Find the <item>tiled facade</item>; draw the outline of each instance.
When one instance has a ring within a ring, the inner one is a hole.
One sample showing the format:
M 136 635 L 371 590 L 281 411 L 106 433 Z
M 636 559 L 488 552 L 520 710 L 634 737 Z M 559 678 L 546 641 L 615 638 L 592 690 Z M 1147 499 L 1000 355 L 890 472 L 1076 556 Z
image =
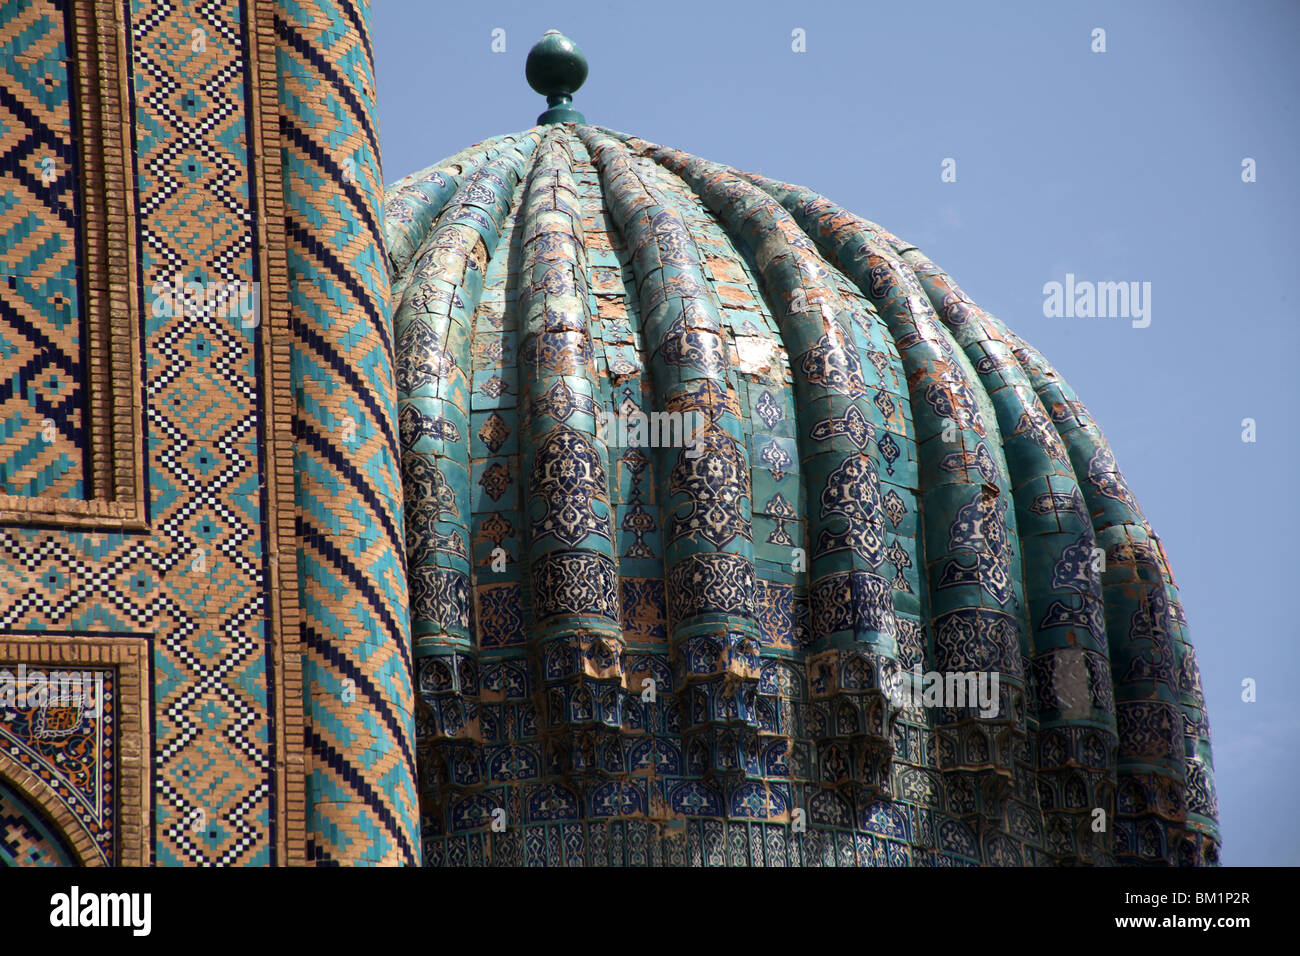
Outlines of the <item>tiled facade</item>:
M 0 498 L 0 636 L 21 634 L 27 649 L 0 662 L 59 660 L 62 643 L 147 651 L 144 719 L 115 729 L 120 759 L 111 769 L 110 851 L 92 851 L 88 824 L 60 816 L 69 802 L 49 788 L 38 798 L 0 769 L 84 862 L 206 865 L 415 862 L 409 662 L 395 421 L 386 314 L 387 277 L 379 247 L 379 183 L 366 3 L 67 2 L 0 6 L 8 96 L 3 174 L 10 197 L 0 215 L 12 303 L 4 312 L 5 460 Z M 112 163 L 121 149 L 130 188 L 86 182 L 80 208 L 75 187 Z M 89 369 L 74 368 L 82 335 L 106 339 Z M 67 283 L 71 302 L 56 309 L 30 290 Z M 7 732 L 21 736 L 27 714 L 0 711 Z M 54 183 L 41 183 L 44 152 L 56 153 Z M 143 791 L 123 768 L 128 749 L 144 777 Z M 43 390 L 53 368 L 68 399 Z M 43 441 L 41 418 L 54 418 L 54 442 Z M 96 108 L 82 124 L 78 94 Z
M 489 140 L 382 189 L 368 5 L 360 0 L 45 0 L 0 5 L 0 118 L 0 671 L 87 672 L 100 702 L 0 701 L 0 862 L 19 865 L 546 864 L 920 865 L 1215 862 L 1218 842 L 1207 724 L 1194 659 L 1170 568 L 1089 413 L 1046 361 L 906 242 L 811 193 L 592 125 L 548 125 Z M 1000 714 L 896 704 L 886 685 L 911 668 L 1000 672 Z M 700 428 L 690 450 L 598 428 L 599 413 L 679 414 Z

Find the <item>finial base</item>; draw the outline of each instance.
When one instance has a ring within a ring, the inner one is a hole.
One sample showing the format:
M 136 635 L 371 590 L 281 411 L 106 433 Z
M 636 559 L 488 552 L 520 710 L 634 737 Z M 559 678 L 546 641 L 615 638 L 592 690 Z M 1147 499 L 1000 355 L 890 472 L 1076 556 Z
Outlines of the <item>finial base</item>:
M 538 125 L 573 123 L 586 124 L 586 118 L 582 113 L 568 106 L 559 106 L 551 108 L 540 114 L 536 121 Z

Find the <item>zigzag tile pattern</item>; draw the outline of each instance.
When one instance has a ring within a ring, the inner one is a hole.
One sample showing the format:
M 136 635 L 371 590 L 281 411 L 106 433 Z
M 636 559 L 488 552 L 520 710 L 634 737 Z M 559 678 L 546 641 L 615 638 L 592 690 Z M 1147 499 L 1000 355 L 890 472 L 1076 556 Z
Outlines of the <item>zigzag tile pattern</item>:
M 389 323 L 389 282 L 380 229 L 381 185 L 374 118 L 374 74 L 368 34 L 369 4 L 344 0 L 281 1 L 277 6 L 276 22 L 281 136 L 286 152 L 285 191 L 293 332 L 299 567 L 308 692 L 308 856 L 320 864 L 414 864 L 420 856 L 416 828 L 414 706 L 392 339 Z
M 624 134 L 582 124 L 543 127 L 486 141 L 393 186 L 384 219 L 398 324 L 398 387 L 404 456 L 430 466 L 404 472 L 408 555 L 458 583 L 413 617 L 430 642 L 417 641 L 421 828 L 424 865 L 902 865 L 1201 864 L 1217 862 L 1218 840 L 1205 709 L 1172 574 L 1094 422 L 1052 368 L 909 244 L 808 190 L 735 170 Z M 996 712 L 897 697 L 889 688 L 912 671 L 999 673 Z M 632 417 L 698 410 L 706 422 L 697 448 L 603 427 L 601 415 Z M 1096 807 L 1110 824 L 1095 832 Z
M 264 466 L 260 444 L 261 408 L 255 363 L 261 347 L 255 330 L 236 317 L 219 317 L 211 305 L 180 310 L 157 310 L 146 293 L 145 358 L 152 517 L 159 542 L 175 542 L 171 548 L 134 542 L 123 549 L 141 565 L 141 586 L 132 592 L 149 611 L 129 618 L 131 629 L 158 631 L 155 695 L 157 713 L 156 856 L 159 863 L 221 864 L 268 862 L 272 770 L 268 739 L 264 505 L 250 491 Z M 181 4 L 134 2 L 131 12 L 140 195 L 140 240 L 144 292 L 175 281 L 250 283 L 256 278 L 247 145 L 243 142 L 245 49 L 243 11 L 239 4 Z

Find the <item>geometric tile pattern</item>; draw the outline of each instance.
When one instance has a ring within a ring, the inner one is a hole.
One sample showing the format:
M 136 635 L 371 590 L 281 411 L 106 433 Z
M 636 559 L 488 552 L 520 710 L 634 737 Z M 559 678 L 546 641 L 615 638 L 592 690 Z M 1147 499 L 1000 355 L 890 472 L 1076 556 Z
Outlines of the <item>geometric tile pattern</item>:
M 566 124 L 490 139 L 391 186 L 384 208 L 398 342 L 398 384 L 416 645 L 422 846 L 425 865 L 921 865 L 1217 862 L 1218 842 L 1208 732 L 1196 669 L 1169 565 L 1090 416 L 1051 367 L 908 243 L 811 193 L 597 127 Z M 913 669 L 1000 673 L 999 712 L 894 704 L 882 691 L 890 675 Z M 597 432 L 597 411 L 630 415 L 695 410 L 705 423 L 699 465 L 680 448 Z M 1094 808 L 1106 810 L 1106 828 L 1093 832 Z M 606 613 L 622 632 L 604 635 Z
M 264 468 L 258 378 L 260 344 L 256 329 L 235 315 L 223 315 L 212 300 L 158 309 L 153 290 L 172 287 L 177 279 L 203 287 L 256 280 L 246 123 L 246 29 L 240 4 L 180 4 L 163 0 L 135 0 L 130 9 L 139 203 L 150 508 L 155 540 L 150 545 L 128 539 L 96 561 L 119 605 L 112 611 L 128 630 L 155 631 L 155 807 L 156 857 L 159 864 L 264 864 L 270 862 L 270 815 L 273 784 L 268 735 L 265 506 L 255 492 Z
M 146 462 L 147 530 L 136 533 L 0 528 L 0 627 L 68 632 L 153 634 L 152 793 L 137 796 L 153 806 L 152 858 L 159 864 L 224 865 L 273 863 L 272 804 L 276 786 L 268 698 L 269 620 L 267 511 L 257 489 L 265 486 L 260 338 L 256 325 L 222 313 L 211 299 L 163 309 L 151 291 L 181 281 L 206 287 L 255 280 L 256 243 L 246 119 L 246 39 L 240 3 L 195 4 L 140 0 L 117 11 L 130 18 L 126 66 L 134 108 L 123 132 L 136 157 L 140 275 L 131 284 L 142 309 L 142 394 Z
M 391 336 L 387 327 L 387 278 L 379 227 L 380 179 L 373 116 L 374 83 L 365 4 L 163 0 L 134 0 L 124 6 L 96 5 L 94 17 L 126 31 L 124 73 L 133 109 L 120 130 L 135 161 L 136 235 L 108 237 L 116 261 L 139 261 L 139 274 L 126 277 L 141 309 L 139 397 L 126 390 L 125 402 L 141 405 L 145 508 L 135 532 L 71 531 L 0 528 L 0 627 L 152 636 L 152 855 L 157 864 L 264 865 L 311 856 L 321 863 L 417 861 L 412 696 Z M 46 185 L 23 165 L 37 151 L 70 142 L 60 3 L 5 7 L 4 40 L 11 59 L 0 109 L 27 109 L 5 126 L 6 175 L 26 188 L 22 209 L 52 196 L 64 205 L 38 217 L 64 230 L 51 239 L 21 224 L 6 247 L 32 276 L 39 257 L 75 265 L 74 162 L 55 164 L 60 177 Z M 54 362 L 61 386 L 86 387 L 86 374 L 63 366 L 79 353 L 77 315 L 36 301 L 36 319 L 60 328 L 64 338 L 14 344 L 12 309 L 1 308 L 0 361 L 21 363 L 23 376 Z M 82 494 L 81 470 L 59 478 L 42 458 L 43 494 Z M 251 312 L 232 313 L 223 302 L 261 282 L 276 299 L 253 298 Z M 178 303 L 161 295 L 178 284 L 212 293 Z M 0 428 L 31 430 L 27 406 L 6 416 Z M 63 434 L 73 434 L 79 400 L 70 400 Z M 38 294 L 18 282 L 0 300 Z M 113 341 L 112 368 L 131 351 Z M 83 468 L 72 445 L 55 453 Z M 286 716 L 306 710 L 308 733 Z M 38 410 L 57 419 L 42 391 Z M 307 694 L 297 681 L 301 648 Z M 12 400 L 31 402 L 31 386 Z
M 70 79 L 64 11 L 69 0 L 38 0 L 29 4 L 5 4 L 0 11 L 0 196 L 0 494 L 53 498 L 85 497 L 88 448 L 82 350 L 84 345 L 79 260 L 79 175 L 73 123 L 78 108 Z

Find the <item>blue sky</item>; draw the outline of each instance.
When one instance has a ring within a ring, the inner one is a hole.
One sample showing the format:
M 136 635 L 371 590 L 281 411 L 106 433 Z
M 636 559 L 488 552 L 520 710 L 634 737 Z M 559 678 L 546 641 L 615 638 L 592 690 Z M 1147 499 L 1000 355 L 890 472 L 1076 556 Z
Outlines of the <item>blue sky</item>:
M 1287 501 L 1297 469 L 1297 435 L 1287 431 L 1297 349 L 1297 186 L 1300 4 L 1284 2 L 1203 3 L 864 3 L 544 2 L 451 5 L 423 0 L 374 0 L 372 11 L 385 179 L 392 181 L 489 136 L 529 128 L 546 104 L 523 80 L 526 52 L 547 28 L 559 29 L 583 47 L 590 76 L 574 103 L 590 121 L 738 167 L 806 185 L 918 245 L 976 300 L 1043 352 L 1072 384 L 1102 427 L 1148 519 L 1165 542 L 1184 600 L 1210 709 L 1226 864 L 1300 864 L 1300 817 L 1290 800 L 1298 779 L 1295 744 L 1300 738 L 1300 625 L 1286 613 L 1286 595 L 1296 593 L 1297 505 Z M 1151 282 L 1151 323 L 1140 329 L 1124 318 L 1046 318 L 1043 286 L 1068 274 L 1082 280 Z M 506 52 L 492 53 L 492 30 L 505 29 Z M 955 159 L 956 182 L 941 182 L 941 163 Z M 1241 701 L 1245 678 L 1257 681 L 1257 701 Z M 1105 29 L 1106 53 L 1091 52 L 1095 28 Z M 1242 182 L 1242 161 L 1255 160 L 1257 182 Z M 1245 417 L 1256 421 L 1256 442 L 1241 440 Z M 794 29 L 804 30 L 807 52 L 792 52 Z

